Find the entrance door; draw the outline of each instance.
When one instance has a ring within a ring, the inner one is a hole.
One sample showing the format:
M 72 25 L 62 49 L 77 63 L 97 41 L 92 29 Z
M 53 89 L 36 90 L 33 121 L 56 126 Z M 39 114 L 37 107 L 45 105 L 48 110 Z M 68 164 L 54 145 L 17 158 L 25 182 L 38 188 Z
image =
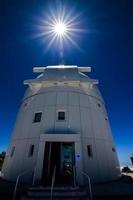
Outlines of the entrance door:
M 54 170 L 54 169 L 56 166 L 55 182 L 56 185 L 69 185 L 73 184 L 73 167 L 75 164 L 74 147 L 74 143 L 70 142 L 46 142 L 45 149 L 44 159 L 43 168 L 43 173 L 42 180 L 45 185 L 50 185 L 51 183 Z

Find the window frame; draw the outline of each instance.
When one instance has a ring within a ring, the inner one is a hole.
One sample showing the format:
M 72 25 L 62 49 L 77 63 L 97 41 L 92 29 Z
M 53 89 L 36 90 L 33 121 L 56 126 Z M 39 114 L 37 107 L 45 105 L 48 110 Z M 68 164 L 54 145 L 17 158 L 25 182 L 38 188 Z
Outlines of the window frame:
M 66 121 L 66 110 L 57 110 L 57 121 L 61 122 L 62 120 L 62 122 Z M 59 119 L 59 113 L 62 113 L 60 112 L 64 113 L 64 119 Z
M 11 149 L 10 156 L 12 158 L 15 152 L 15 147 L 14 145 Z
M 39 112 L 34 112 L 34 114 L 33 123 L 37 123 L 41 122 L 42 118 L 42 111 L 37 111 Z M 39 122 L 36 118 L 37 113 L 38 114 L 41 114 Z
M 116 151 L 115 147 L 112 147 L 112 152 L 116 152 Z
M 29 152 L 28 153 L 28 157 L 33 157 L 35 146 L 34 144 L 30 144 Z
M 88 144 L 90 145 L 87 145 L 87 154 L 89 158 L 93 158 L 92 145 Z
M 101 108 L 101 103 L 97 103 L 98 107 Z

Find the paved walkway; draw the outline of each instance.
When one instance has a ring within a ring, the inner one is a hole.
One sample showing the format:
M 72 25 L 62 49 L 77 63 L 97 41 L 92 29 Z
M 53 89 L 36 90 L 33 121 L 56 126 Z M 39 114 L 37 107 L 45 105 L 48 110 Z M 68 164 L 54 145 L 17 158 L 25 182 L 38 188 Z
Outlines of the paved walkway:
M 133 195 L 133 174 L 129 174 L 127 175 L 128 174 L 124 175 L 119 180 L 105 183 L 101 183 L 92 185 L 92 190 L 94 195 L 102 196 L 103 195 L 119 195 L 117 196 L 122 195 Z

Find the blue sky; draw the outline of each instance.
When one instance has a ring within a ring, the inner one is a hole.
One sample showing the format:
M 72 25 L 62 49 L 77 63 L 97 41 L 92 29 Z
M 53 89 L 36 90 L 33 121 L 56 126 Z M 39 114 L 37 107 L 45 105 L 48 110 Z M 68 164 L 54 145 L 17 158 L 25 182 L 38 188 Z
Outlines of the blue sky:
M 47 20 L 47 16 L 50 14 L 49 7 L 55 11 L 61 5 L 65 7 L 68 13 L 73 10 L 72 14 L 75 15 L 80 13 L 78 26 L 87 30 L 85 33 L 77 33 L 77 35 L 72 38 L 77 43 L 81 50 L 72 45 L 70 42 L 66 42 L 64 48 L 64 62 L 68 65 L 92 66 L 92 72 L 90 76 L 99 80 L 99 87 L 105 100 L 107 109 L 116 146 L 121 164 L 124 165 L 130 164 L 129 156 L 133 153 L 133 58 L 133 27 L 132 23 L 133 19 L 133 15 L 132 11 L 133 7 L 133 0 L 93 0 L 83 1 L 79 0 L 75 1 L 65 0 L 67 1 L 55 0 L 50 1 L 22 0 L 19 1 L 15 0 L 5 0 L 0 2 L 1 13 L 0 22 L 1 27 L 0 32 L 0 53 L 1 67 L 0 89 L 1 93 L 0 104 L 0 151 L 6 150 L 15 121 L 16 115 L 20 105 L 24 92 L 26 88 L 23 84 L 23 80 L 35 77 L 32 71 L 33 66 L 43 66 L 59 64 L 59 53 L 58 44 L 54 43 L 49 50 L 45 52 L 46 47 L 49 41 L 45 37 L 33 39 L 33 35 L 35 36 L 38 32 L 37 26 L 41 17 Z

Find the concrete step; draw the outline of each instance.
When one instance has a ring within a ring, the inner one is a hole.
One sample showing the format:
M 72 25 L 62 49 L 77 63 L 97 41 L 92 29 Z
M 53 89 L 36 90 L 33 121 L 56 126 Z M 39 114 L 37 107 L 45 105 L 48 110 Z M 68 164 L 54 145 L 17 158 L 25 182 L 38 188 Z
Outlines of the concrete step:
M 63 191 L 59 191 L 57 192 L 53 191 L 53 197 L 78 197 L 76 196 L 81 197 L 86 195 L 86 192 L 84 191 L 72 191 L 74 192 L 70 191 L 65 191 L 61 192 Z M 43 191 L 41 192 L 28 192 L 27 194 L 28 196 L 41 197 L 49 197 L 50 196 L 50 192 Z
M 32 187 L 28 188 L 28 190 L 26 191 L 31 192 L 36 192 L 34 191 L 39 192 L 43 192 L 41 191 L 50 192 L 51 190 L 51 188 L 50 187 L 46 187 L 41 186 L 37 187 Z M 77 187 L 54 187 L 54 191 L 58 192 L 56 191 L 63 191 L 61 192 L 66 191 L 75 191 L 80 190 L 81 191 L 81 188 L 79 189 L 78 185 Z
M 81 188 L 77 187 L 78 188 L 68 187 L 55 187 L 53 191 L 53 200 L 89 200 L 88 194 L 86 189 Z M 38 199 L 43 200 L 50 200 L 51 198 L 51 193 L 50 188 L 42 187 L 31 187 L 33 188 L 28 188 L 27 193 L 26 195 L 21 197 L 20 200 L 40 200 Z
M 66 198 L 62 197 L 61 198 L 57 197 L 56 198 L 54 197 L 53 196 L 52 200 L 89 200 L 88 197 L 84 197 L 80 198 L 82 197 L 78 198 L 77 196 L 77 198 L 71 197 L 68 198 L 64 197 Z M 39 198 L 41 197 L 33 198 L 35 197 L 30 197 L 30 198 L 26 196 L 21 197 L 21 200 L 51 200 L 51 197 L 46 198 L 45 196 L 45 198 L 43 197 Z

